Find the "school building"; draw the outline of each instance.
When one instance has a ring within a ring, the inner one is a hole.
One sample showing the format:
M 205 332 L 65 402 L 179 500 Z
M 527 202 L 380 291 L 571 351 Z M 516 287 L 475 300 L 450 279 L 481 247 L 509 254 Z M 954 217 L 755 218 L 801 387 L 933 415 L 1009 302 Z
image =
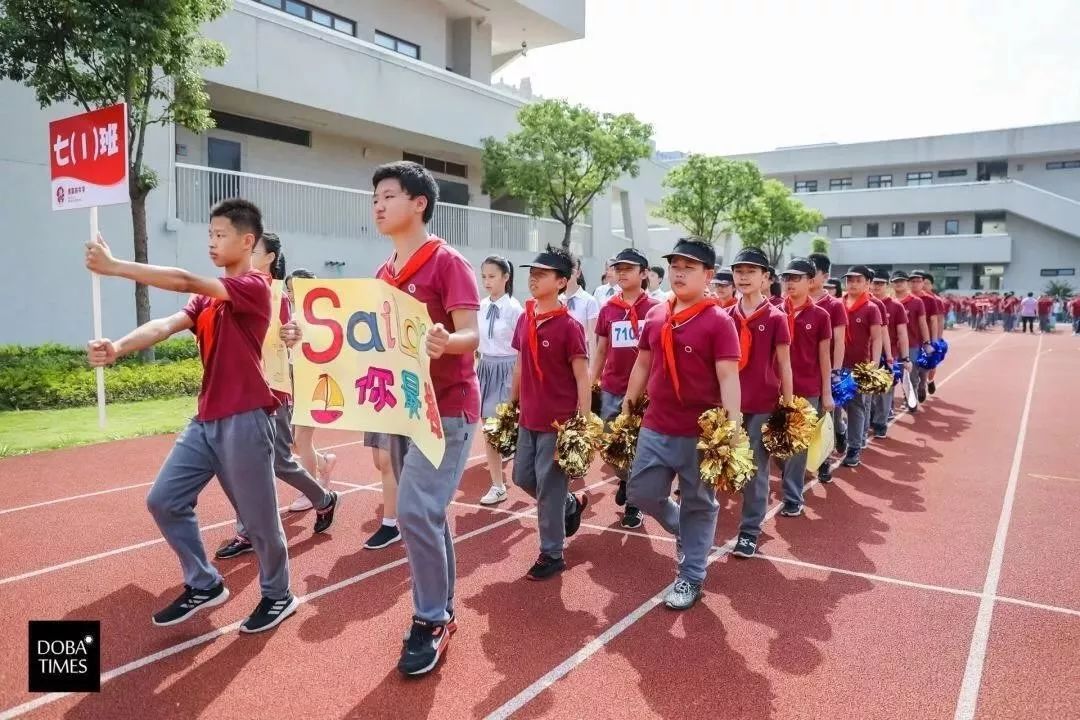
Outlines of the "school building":
M 816 233 L 828 238 L 838 276 L 851 265 L 864 264 L 883 270 L 924 268 L 934 273 L 937 287 L 963 294 L 994 290 L 1038 293 L 1051 280 L 1062 280 L 1075 286 L 1080 265 L 1080 122 L 949 135 L 848 144 L 831 144 L 786 148 L 732 158 L 756 162 L 766 176 L 784 182 L 804 203 L 822 212 L 826 219 Z M 810 234 L 797 238 L 790 250 L 796 254 L 808 252 Z
M 486 136 L 502 137 L 516 128 L 516 113 L 530 98 L 529 89 L 492 85 L 492 73 L 531 49 L 581 38 L 585 31 L 586 0 L 316 0 L 234 0 L 230 11 L 206 28 L 207 35 L 227 45 L 228 63 L 205 72 L 216 128 L 199 136 L 181 127 L 158 127 L 147 137 L 146 162 L 161 179 L 147 204 L 150 262 L 213 272 L 205 251 L 208 208 L 218 199 L 237 194 L 251 199 L 263 208 L 267 227 L 283 235 L 289 268 L 305 267 L 322 276 L 368 277 L 390 252 L 390 243 L 376 233 L 371 212 L 370 177 L 380 163 L 408 158 L 424 164 L 437 177 L 443 197 L 430 227 L 478 265 L 491 252 L 505 254 L 517 264 L 531 259 L 543 244 L 562 242 L 563 226 L 554 220 L 529 218 L 520 206 L 495 203 L 482 192 L 481 141 Z M 90 335 L 90 280 L 82 264 L 82 245 L 88 233 L 87 210 L 51 212 L 47 122 L 80 111 L 74 105 L 39 109 L 30 89 L 6 81 L 0 87 L 0 173 L 5 189 L 0 202 L 6 241 L 0 244 L 0 262 L 8 270 L 0 319 L 0 343 L 85 342 Z M 621 178 L 572 231 L 572 247 L 583 256 L 590 284 L 602 273 L 602 260 L 649 231 L 649 208 L 658 205 L 665 165 L 647 159 L 638 178 Z M 104 333 L 114 338 L 130 329 L 135 317 L 132 284 L 107 278 L 103 281 Z M 125 205 L 101 209 L 101 229 L 119 257 L 132 257 L 130 210 Z M 185 300 L 173 294 L 151 291 L 154 315 L 177 311 Z

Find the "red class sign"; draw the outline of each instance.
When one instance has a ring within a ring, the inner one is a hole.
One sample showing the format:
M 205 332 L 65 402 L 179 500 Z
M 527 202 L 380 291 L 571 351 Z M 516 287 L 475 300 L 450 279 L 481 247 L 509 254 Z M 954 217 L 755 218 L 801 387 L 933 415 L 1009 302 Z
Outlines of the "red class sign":
M 49 150 L 52 192 L 52 210 L 62 210 L 124 203 L 129 201 L 128 182 L 128 145 L 126 104 L 116 105 L 61 119 L 49 124 Z

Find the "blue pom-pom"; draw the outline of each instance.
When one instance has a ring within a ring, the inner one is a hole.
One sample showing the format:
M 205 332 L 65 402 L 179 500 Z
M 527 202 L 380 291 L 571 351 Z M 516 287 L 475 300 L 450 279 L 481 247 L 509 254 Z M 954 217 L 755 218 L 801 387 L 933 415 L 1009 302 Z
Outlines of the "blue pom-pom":
M 938 355 L 936 351 L 929 353 L 924 352 L 922 348 L 919 348 L 916 354 L 915 363 L 920 367 L 926 369 L 932 369 L 936 367 L 939 361 Z
M 857 393 L 857 387 L 854 378 L 850 369 L 842 368 L 832 373 L 832 392 L 834 404 L 838 407 L 842 407 L 851 401 Z
M 936 359 L 936 364 L 940 364 L 946 357 L 948 350 L 948 342 L 943 338 L 935 341 L 932 344 L 934 348 Z
M 903 373 L 903 364 L 899 361 L 895 361 L 892 366 L 893 382 L 894 387 L 902 381 Z

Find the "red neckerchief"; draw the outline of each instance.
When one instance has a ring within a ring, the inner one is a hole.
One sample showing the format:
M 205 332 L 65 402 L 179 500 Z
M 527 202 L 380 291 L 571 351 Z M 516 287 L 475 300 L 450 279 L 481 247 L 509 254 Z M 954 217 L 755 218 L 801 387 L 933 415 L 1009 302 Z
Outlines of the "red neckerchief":
M 635 303 L 631 304 L 624 298 L 622 292 L 608 300 L 611 304 L 628 312 L 630 321 L 633 329 L 634 336 L 637 337 L 639 333 L 639 320 L 636 308 L 637 303 L 645 296 L 643 292 Z
M 860 309 L 869 302 L 870 293 L 866 291 L 859 299 L 855 301 L 853 305 L 849 304 L 850 296 L 845 293 L 844 298 L 844 302 L 845 308 L 849 317 L 853 316 Z M 846 327 L 846 338 L 850 343 L 853 333 L 853 323 L 850 321 Z
M 680 384 L 674 350 L 674 342 L 673 335 L 675 327 L 691 320 L 709 307 L 715 306 L 715 302 L 709 299 L 705 299 L 677 313 L 673 310 L 677 299 L 673 296 L 667 301 L 667 311 L 661 331 L 661 346 L 663 354 L 664 366 L 670 376 L 677 399 L 682 403 L 680 391 Z
M 566 305 L 560 305 L 557 309 L 536 315 L 536 306 L 537 302 L 533 297 L 526 301 L 525 309 L 528 332 L 528 340 L 529 348 L 533 361 L 534 371 L 539 380 L 543 382 L 543 375 L 539 360 L 538 326 L 546 320 L 569 313 Z
M 809 306 L 813 304 L 812 300 L 808 298 L 801 307 L 795 308 L 790 297 L 784 298 L 784 308 L 787 315 L 790 338 L 791 342 L 794 342 L 795 332 L 795 320 L 798 315 Z
M 772 306 L 766 298 L 748 318 L 744 314 L 740 303 L 737 307 L 733 317 L 739 324 L 739 333 L 740 351 L 739 370 L 742 371 L 748 363 L 752 345 L 752 334 L 750 330 L 750 323 L 767 313 Z
M 718 307 L 725 309 L 731 307 L 737 303 L 738 299 L 734 296 L 726 300 L 722 300 L 718 298 L 715 301 Z
M 383 280 L 396 288 L 400 289 L 415 273 L 421 269 L 424 265 L 445 242 L 440 238 L 433 236 L 417 249 L 397 274 L 393 273 L 393 266 L 394 256 L 387 260 L 377 272 L 376 277 Z

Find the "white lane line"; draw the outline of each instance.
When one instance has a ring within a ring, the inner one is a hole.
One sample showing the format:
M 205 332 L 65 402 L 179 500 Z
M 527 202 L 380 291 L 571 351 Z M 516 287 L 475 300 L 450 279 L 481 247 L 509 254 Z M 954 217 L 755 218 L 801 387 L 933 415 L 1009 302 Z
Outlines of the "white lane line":
M 1010 473 L 984 585 L 959 696 L 954 716 L 954 720 L 971 720 L 975 713 L 989 638 L 994 607 L 994 601 L 999 583 L 1004 554 L 1027 432 L 1043 339 L 1040 335 L 1035 353 L 1024 406 L 1019 425 Z
M 214 640 L 239 628 L 244 620 L 240 620 L 225 626 L 143 657 L 102 674 L 101 681 L 103 685 L 110 680 L 184 651 Z M 309 602 L 400 566 L 407 563 L 407 556 L 382 565 L 297 598 L 300 604 Z M 0 720 L 9 720 L 68 696 L 71 693 L 51 693 L 6 710 L 0 714 Z M 523 518 L 535 517 L 535 507 L 529 510 L 510 514 L 504 518 L 453 538 L 454 545 Z M 606 479 L 584 488 L 586 491 L 610 482 Z
M 112 488 L 39 502 L 22 506 L 4 509 L 0 509 L 0 515 L 77 500 L 117 492 L 151 486 L 153 481 Z M 322 448 L 316 448 L 317 452 L 359 444 L 362 440 L 330 446 Z
M 109 557 L 164 543 L 165 539 L 160 537 L 154 539 L 79 558 L 43 568 L 4 578 L 0 578 L 0 586 L 92 562 Z M 210 530 L 234 524 L 235 518 L 200 527 L 200 533 Z M 363 489 L 372 489 L 371 484 L 340 491 L 338 495 L 342 496 Z M 288 511 L 288 506 L 280 506 L 277 511 L 284 512 Z
M 612 640 L 637 622 L 651 610 L 661 604 L 670 584 L 636 609 L 606 630 L 585 646 L 487 716 L 489 720 L 497 720 L 509 717 L 545 690 L 606 646 Z M 978 358 L 988 352 L 1007 336 L 1002 335 L 970 358 L 936 385 L 942 386 L 969 366 Z M 735 537 L 708 557 L 707 564 L 711 564 L 733 548 Z M 764 523 L 779 513 L 782 503 L 778 503 L 767 512 Z M 819 483 L 816 475 L 813 480 L 805 485 L 805 490 L 809 490 Z M 905 406 L 889 424 L 893 424 L 907 412 Z M 834 469 L 842 461 L 838 459 L 831 464 Z M 869 438 L 867 445 L 871 444 L 873 439 Z
M 1029 473 L 1029 477 L 1046 480 L 1056 480 L 1074 482 L 1080 482 L 1080 478 L 1076 478 L 1060 476 L 1049 475 Z

